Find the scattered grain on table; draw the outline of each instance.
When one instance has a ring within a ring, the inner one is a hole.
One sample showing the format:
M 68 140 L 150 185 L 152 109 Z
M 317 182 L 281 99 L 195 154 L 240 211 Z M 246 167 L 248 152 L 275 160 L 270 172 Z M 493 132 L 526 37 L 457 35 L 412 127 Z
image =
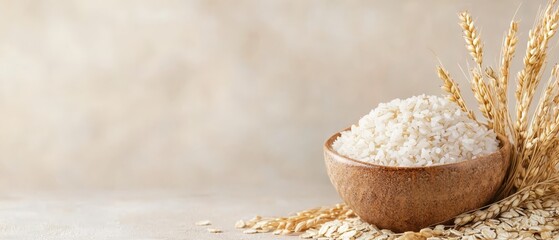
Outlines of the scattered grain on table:
M 211 233 L 222 233 L 222 230 L 213 228 L 208 228 L 207 231 Z
M 211 225 L 211 221 L 207 220 L 203 220 L 196 222 L 195 225 L 198 226 L 206 226 Z

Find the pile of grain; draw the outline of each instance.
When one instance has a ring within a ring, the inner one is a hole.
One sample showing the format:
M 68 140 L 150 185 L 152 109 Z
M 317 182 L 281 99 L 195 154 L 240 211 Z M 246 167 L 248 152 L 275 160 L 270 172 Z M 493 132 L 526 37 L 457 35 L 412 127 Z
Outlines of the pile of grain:
M 418 232 L 395 233 L 389 230 L 379 228 L 363 221 L 355 216 L 328 221 L 308 229 L 299 236 L 305 239 L 329 239 L 336 240 L 349 239 L 362 240 L 385 239 L 474 239 L 551 239 L 559 234 L 559 197 L 555 195 L 525 202 L 520 205 L 500 214 L 500 216 L 493 219 L 486 219 L 482 221 L 478 221 L 461 226 L 449 226 L 439 225 L 429 228 L 425 228 Z M 246 222 L 242 221 L 242 225 L 236 224 L 237 228 L 247 228 L 244 233 L 254 233 L 273 232 L 279 234 L 292 232 L 297 224 L 305 223 L 317 219 L 308 216 L 309 211 L 302 211 L 292 218 L 275 219 L 258 217 Z M 333 208 L 324 208 L 312 216 L 326 215 L 336 209 L 342 209 L 344 205 L 339 205 Z M 283 230 L 277 230 L 274 226 L 279 226 L 288 227 Z
M 353 125 L 350 130 L 342 132 L 340 137 L 333 144 L 333 149 L 340 154 L 351 158 L 376 164 L 392 166 L 427 166 L 438 164 L 452 163 L 474 158 L 481 155 L 492 153 L 498 150 L 498 141 L 494 132 L 470 118 L 466 112 L 462 111 L 460 107 L 447 99 L 435 96 L 419 95 L 402 100 L 396 99 L 389 102 L 380 104 L 368 114 L 360 119 L 358 125 Z

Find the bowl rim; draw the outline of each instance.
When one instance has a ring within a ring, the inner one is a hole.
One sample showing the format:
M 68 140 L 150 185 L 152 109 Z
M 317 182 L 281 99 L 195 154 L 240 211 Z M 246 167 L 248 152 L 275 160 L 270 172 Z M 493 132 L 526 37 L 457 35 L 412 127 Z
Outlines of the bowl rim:
M 335 156 L 349 161 L 353 163 L 368 166 L 366 167 L 382 168 L 394 170 L 408 170 L 431 169 L 444 168 L 463 165 L 466 164 L 471 164 L 475 162 L 481 161 L 485 159 L 489 156 L 496 154 L 501 154 L 503 159 L 506 155 L 505 151 L 510 148 L 510 144 L 509 140 L 506 136 L 496 133 L 497 137 L 497 140 L 499 140 L 499 149 L 495 152 L 479 156 L 475 158 L 452 163 L 439 164 L 428 166 L 393 166 L 376 164 L 355 159 L 341 155 L 336 151 L 332 147 L 333 142 L 341 135 L 341 132 L 349 130 L 349 127 L 345 129 L 337 132 L 328 138 L 323 145 L 324 151 Z M 508 161 L 507 159 L 504 160 Z

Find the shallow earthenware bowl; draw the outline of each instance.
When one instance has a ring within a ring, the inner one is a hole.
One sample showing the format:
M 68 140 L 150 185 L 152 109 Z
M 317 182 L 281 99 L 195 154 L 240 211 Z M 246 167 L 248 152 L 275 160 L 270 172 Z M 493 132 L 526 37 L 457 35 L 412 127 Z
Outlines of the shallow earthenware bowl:
M 461 213 L 484 206 L 490 201 L 503 181 L 509 164 L 510 143 L 504 136 L 498 136 L 501 148 L 497 152 L 461 162 L 424 167 L 399 167 L 376 165 L 342 156 L 332 149 L 332 144 L 341 133 L 337 133 L 328 139 L 324 146 L 325 161 L 328 174 L 332 183 L 341 197 L 354 211 L 363 220 L 382 228 L 389 229 L 395 232 L 416 231 L 431 225 L 447 221 Z

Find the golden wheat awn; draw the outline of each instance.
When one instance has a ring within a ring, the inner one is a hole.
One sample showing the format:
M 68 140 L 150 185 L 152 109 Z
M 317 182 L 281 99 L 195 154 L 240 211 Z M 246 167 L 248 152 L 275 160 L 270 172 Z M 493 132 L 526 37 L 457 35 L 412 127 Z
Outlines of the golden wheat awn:
M 501 59 L 501 65 L 500 69 L 501 73 L 501 77 L 499 83 L 499 93 L 506 93 L 508 88 L 509 73 L 510 65 L 515 53 L 516 49 L 516 45 L 518 41 L 517 35 L 518 27 L 518 21 L 511 21 L 510 26 L 504 41 L 503 45 L 503 49 Z M 502 98 L 504 101 L 506 99 L 506 95 L 503 95 Z
M 493 117 L 494 117 L 493 124 L 493 128 L 495 132 L 502 133 L 507 133 L 507 123 L 509 122 L 508 113 L 506 109 L 506 92 L 501 92 L 502 90 L 500 86 L 502 83 L 502 78 L 498 76 L 496 72 L 491 67 L 487 67 L 485 71 L 486 75 L 490 80 L 490 84 L 488 90 L 487 88 L 488 95 L 495 99 L 491 100 L 495 104 L 491 104 Z
M 463 12 L 459 14 L 460 21 L 460 25 L 463 29 L 464 35 L 464 39 L 467 45 L 469 51 L 475 62 L 480 66 L 482 65 L 483 54 L 482 45 L 477 29 L 475 28 L 473 20 L 468 12 Z
M 241 228 L 246 228 L 250 232 L 254 231 L 261 232 L 274 232 L 274 234 L 287 234 L 297 232 L 302 232 L 306 230 L 320 225 L 327 222 L 338 219 L 339 220 L 347 218 L 356 217 L 352 210 L 346 204 L 338 204 L 332 207 L 315 208 L 298 212 L 295 215 L 287 217 L 271 218 L 264 218 L 259 215 L 248 221 L 243 221 L 243 224 L 238 223 L 237 225 Z
M 471 88 L 479 105 L 479 109 L 487 121 L 488 128 L 494 128 L 495 110 L 494 104 L 491 98 L 492 98 L 490 90 L 485 82 L 481 72 L 483 60 L 483 48 L 478 31 L 475 26 L 471 16 L 467 11 L 466 11 L 459 14 L 460 24 L 463 30 L 464 38 L 468 50 L 473 59 L 477 64 L 477 68 L 473 68 L 471 72 L 472 76 L 471 83 Z M 496 85 L 496 80 L 493 84 Z
M 460 90 L 458 84 L 453 80 L 448 72 L 442 66 L 438 66 L 437 69 L 438 75 L 439 77 L 443 82 L 444 83 L 441 88 L 449 94 L 448 97 L 449 100 L 456 103 L 464 112 L 467 112 L 469 117 L 475 120 L 475 117 L 472 111 L 468 110 L 468 109 L 464 100 L 460 92 Z
M 518 29 L 518 21 L 511 21 L 509 29 L 503 43 L 501 60 L 500 65 L 500 76 L 496 76 L 499 80 L 492 87 L 495 91 L 498 102 L 496 105 L 496 115 L 499 117 L 495 131 L 504 135 L 513 131 L 512 128 L 510 112 L 508 109 L 508 87 L 510 67 L 512 60 L 515 55 L 518 39 L 517 35 Z
M 472 91 L 474 92 L 474 96 L 478 102 L 479 105 L 479 109 L 482 113 L 485 118 L 486 118 L 488 127 L 492 129 L 494 128 L 494 111 L 493 102 L 489 94 L 490 92 L 486 84 L 484 83 L 482 75 L 477 70 L 473 70 L 472 74 L 471 87 Z
M 559 22 L 559 9 L 552 0 L 540 14 L 529 33 L 522 67 L 515 77 L 511 77 L 511 63 L 514 57 L 518 40 L 518 22 L 513 20 L 504 38 L 498 68 L 483 67 L 483 44 L 478 31 L 470 14 L 466 12 L 459 13 L 459 21 L 468 52 L 476 64 L 470 71 L 471 89 L 487 125 L 500 134 L 507 136 L 512 143 L 511 163 L 505 179 L 493 203 L 483 208 L 461 214 L 454 219 L 455 227 L 441 225 L 431 228 L 426 228 L 416 233 L 410 232 L 395 234 L 388 230 L 381 230 L 372 225 L 362 222 L 347 205 L 341 204 L 328 208 L 319 208 L 302 211 L 290 217 L 270 218 L 257 217 L 246 222 L 239 222 L 236 226 L 242 228 L 248 228 L 246 233 L 271 232 L 282 234 L 307 231 L 300 237 L 307 238 L 318 238 L 323 237 L 335 239 L 350 238 L 371 239 L 378 237 L 389 239 L 425 239 L 429 237 L 448 238 L 464 237 L 499 238 L 503 239 L 536 237 L 548 239 L 559 234 L 559 174 L 557 168 L 559 164 L 559 66 L 555 65 L 552 69 L 543 93 L 538 96 L 536 92 L 543 78 L 550 41 L 556 33 Z M 438 77 L 443 81 L 442 88 L 450 100 L 454 102 L 474 120 L 478 119 L 467 106 L 457 83 L 442 66 L 437 66 Z M 538 97 L 537 105 L 533 115 L 529 115 L 532 102 Z M 513 86 L 514 99 L 508 100 L 509 86 Z M 514 102 L 514 112 L 509 107 L 509 102 Z M 515 85 L 508 83 L 516 79 Z

